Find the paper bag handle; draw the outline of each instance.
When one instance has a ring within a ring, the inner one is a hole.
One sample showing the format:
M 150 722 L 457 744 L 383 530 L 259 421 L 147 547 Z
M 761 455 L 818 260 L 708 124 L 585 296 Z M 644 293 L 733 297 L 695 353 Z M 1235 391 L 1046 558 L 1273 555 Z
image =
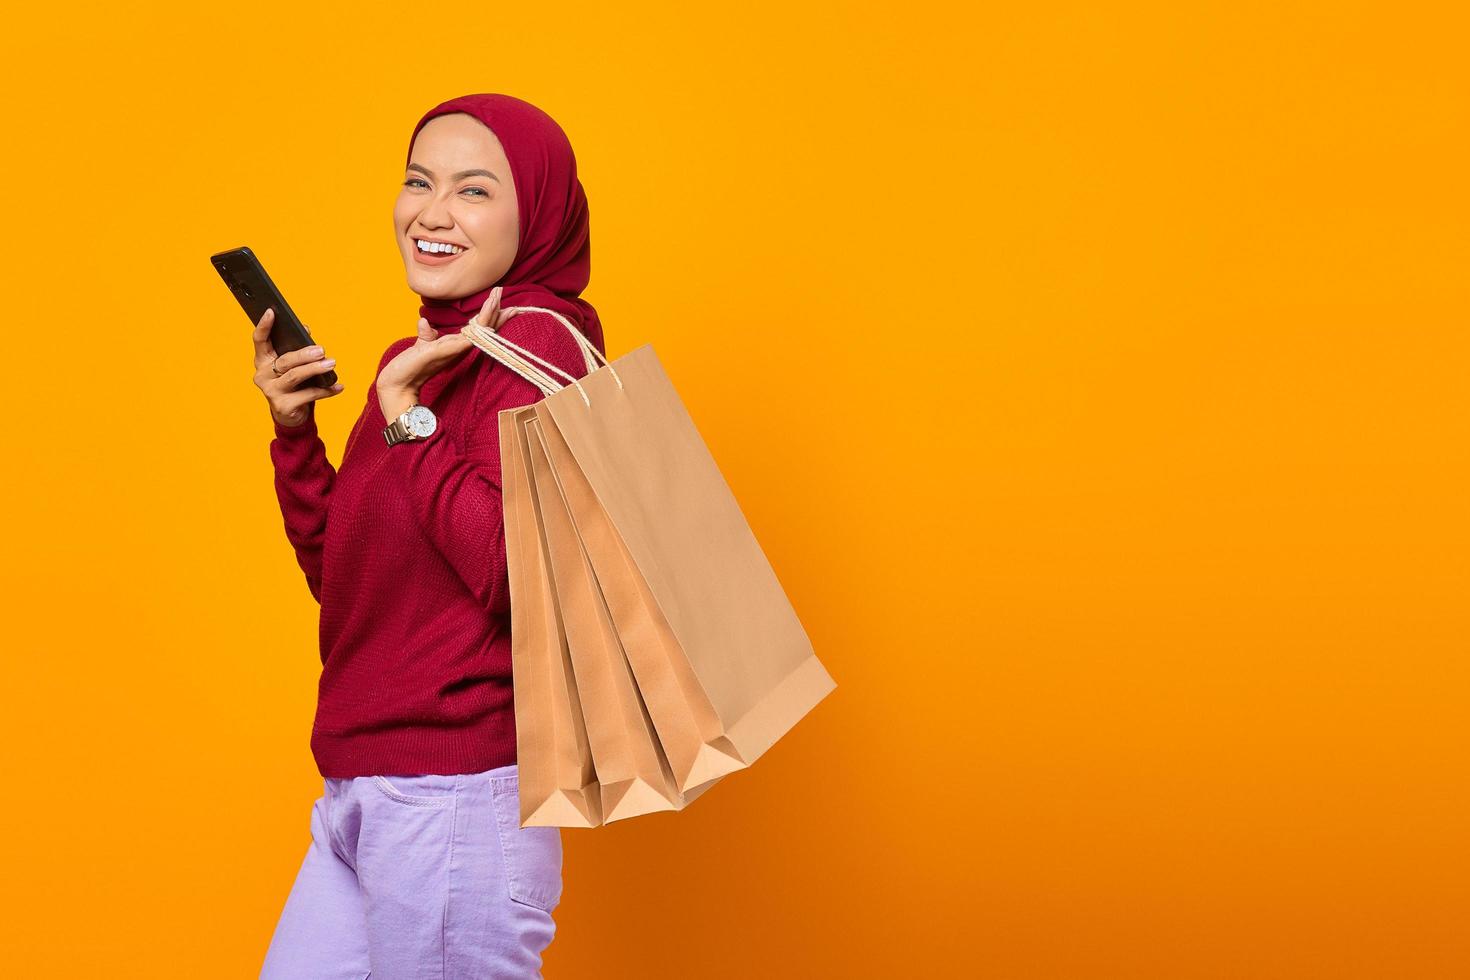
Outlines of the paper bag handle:
M 590 402 L 578 379 L 526 349 L 508 340 L 495 331 L 484 326 L 472 318 L 462 330 L 476 346 L 494 359 L 508 367 L 548 396 L 565 387 L 545 372 L 527 363 L 526 359 L 536 362 L 565 378 L 581 392 L 585 403 L 590 407 Z M 536 306 L 514 306 L 503 308 L 501 312 L 512 314 L 535 311 L 549 313 L 565 326 L 577 342 L 582 352 L 588 372 L 598 369 L 594 357 L 606 365 L 620 388 L 622 384 L 620 379 L 605 357 L 583 332 L 557 311 Z

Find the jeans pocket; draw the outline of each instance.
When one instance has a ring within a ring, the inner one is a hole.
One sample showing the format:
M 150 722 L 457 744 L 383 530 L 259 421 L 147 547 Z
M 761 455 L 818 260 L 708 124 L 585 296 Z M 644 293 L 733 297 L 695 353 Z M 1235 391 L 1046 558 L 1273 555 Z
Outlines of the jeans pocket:
M 422 775 L 397 775 L 390 777 L 376 775 L 371 777 L 373 783 L 383 795 L 400 804 L 419 807 L 444 807 L 452 803 L 460 784 L 460 777 L 455 775 L 426 774 Z
M 559 903 L 562 892 L 562 864 L 563 854 L 560 828 L 552 826 L 520 827 L 519 778 L 497 779 L 492 786 L 492 799 L 510 899 L 550 913 Z

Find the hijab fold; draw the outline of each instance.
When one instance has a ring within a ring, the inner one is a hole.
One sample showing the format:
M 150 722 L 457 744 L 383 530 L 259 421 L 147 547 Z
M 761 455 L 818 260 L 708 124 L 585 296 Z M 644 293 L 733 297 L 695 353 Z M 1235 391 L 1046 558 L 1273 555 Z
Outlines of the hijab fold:
M 539 306 L 555 310 L 577 325 L 600 352 L 606 353 L 601 325 L 595 308 L 580 295 L 590 278 L 590 235 L 587 197 L 577 175 L 574 153 L 565 132 L 548 114 L 527 102 L 504 94 L 471 94 L 444 101 L 424 114 L 411 132 L 407 162 L 411 162 L 413 144 L 420 130 L 433 117 L 456 112 L 472 116 L 493 132 L 505 150 L 518 200 L 519 236 L 515 261 L 502 278 L 473 295 L 452 299 L 421 297 L 420 315 L 441 332 L 457 331 L 479 312 L 495 285 L 503 286 L 500 306 Z

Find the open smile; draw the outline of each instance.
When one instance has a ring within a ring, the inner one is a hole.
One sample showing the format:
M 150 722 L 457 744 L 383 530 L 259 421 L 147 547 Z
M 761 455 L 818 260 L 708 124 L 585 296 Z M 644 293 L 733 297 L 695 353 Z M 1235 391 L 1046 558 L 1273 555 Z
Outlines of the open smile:
M 471 247 L 458 242 L 410 236 L 415 261 L 425 265 L 443 265 L 451 262 L 466 252 Z

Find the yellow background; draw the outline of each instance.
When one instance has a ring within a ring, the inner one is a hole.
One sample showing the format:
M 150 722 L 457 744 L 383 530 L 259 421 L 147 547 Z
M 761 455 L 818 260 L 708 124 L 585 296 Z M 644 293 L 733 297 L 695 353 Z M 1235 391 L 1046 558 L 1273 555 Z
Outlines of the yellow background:
M 592 207 L 595 302 L 613 355 L 653 343 L 725 473 L 839 688 L 766 756 L 685 811 L 566 833 L 565 891 L 547 977 L 1440 978 L 1470 976 L 1466 636 L 1466 23 L 1458 5 L 1222 3 L 815 6 L 261 4 L 29 5 L 11 12 L 4 38 L 7 387 L 4 735 L 4 974 L 19 977 L 254 977 L 305 847 L 319 779 L 307 749 L 318 671 L 315 606 L 285 540 L 271 485 L 267 405 L 251 383 L 249 325 L 206 261 L 211 252 L 249 243 L 332 354 L 348 390 L 318 409 L 334 461 L 382 350 L 416 319 L 389 224 L 408 132 L 425 108 L 466 91 L 504 91 L 542 105 L 571 135 Z

